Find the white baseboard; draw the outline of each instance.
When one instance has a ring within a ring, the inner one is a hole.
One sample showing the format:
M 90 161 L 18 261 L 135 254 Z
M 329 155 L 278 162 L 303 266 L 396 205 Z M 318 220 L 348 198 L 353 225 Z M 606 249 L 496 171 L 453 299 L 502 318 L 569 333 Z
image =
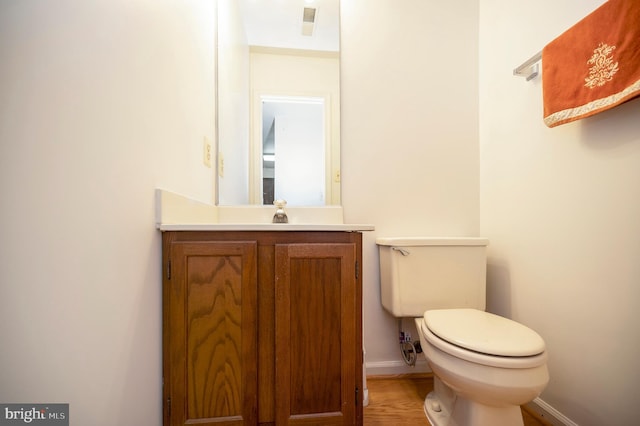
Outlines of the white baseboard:
M 565 416 L 557 410 L 538 397 L 525 406 L 536 413 L 541 417 L 550 423 L 554 426 L 578 426 L 577 424 Z
M 418 359 L 415 366 L 409 366 L 403 361 L 393 361 L 371 362 L 366 362 L 365 366 L 366 376 L 392 375 L 398 375 L 431 372 L 425 359 Z

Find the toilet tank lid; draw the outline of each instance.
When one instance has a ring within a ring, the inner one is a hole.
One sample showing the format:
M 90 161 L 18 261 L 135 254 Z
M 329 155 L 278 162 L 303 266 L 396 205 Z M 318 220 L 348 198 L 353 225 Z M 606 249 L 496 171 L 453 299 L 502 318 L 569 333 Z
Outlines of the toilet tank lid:
M 404 247 L 417 246 L 487 246 L 489 242 L 488 238 L 476 237 L 380 237 L 376 238 L 376 245 L 387 246 L 400 246 Z
M 493 355 L 512 357 L 534 356 L 545 351 L 545 342 L 539 334 L 524 325 L 504 317 L 474 309 L 443 309 L 426 311 L 424 315 L 424 324 L 438 337 L 455 345 L 478 352 Z

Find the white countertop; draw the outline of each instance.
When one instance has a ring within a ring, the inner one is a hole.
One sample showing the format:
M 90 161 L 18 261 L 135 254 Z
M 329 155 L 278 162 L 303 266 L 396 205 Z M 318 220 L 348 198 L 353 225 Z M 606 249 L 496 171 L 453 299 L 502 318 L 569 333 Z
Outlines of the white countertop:
M 275 208 L 270 206 L 216 206 L 211 204 L 199 202 L 165 190 L 157 189 L 156 194 L 156 227 L 161 231 L 338 231 L 349 232 L 372 231 L 376 228 L 370 224 L 343 224 L 342 206 L 297 207 L 286 208 L 290 223 L 271 223 Z
M 241 223 L 237 224 L 227 223 L 212 223 L 210 224 L 161 224 L 158 228 L 162 231 L 340 231 L 349 232 L 370 231 L 374 230 L 374 226 L 365 224 L 275 224 L 271 223 L 263 224 L 257 224 Z

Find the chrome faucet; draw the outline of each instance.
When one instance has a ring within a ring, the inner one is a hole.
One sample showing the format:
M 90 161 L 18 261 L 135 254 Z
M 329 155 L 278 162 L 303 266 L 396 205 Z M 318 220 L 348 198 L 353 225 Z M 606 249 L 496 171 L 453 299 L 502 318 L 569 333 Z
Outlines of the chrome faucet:
M 278 199 L 280 200 L 276 200 L 272 203 L 276 206 L 276 211 L 273 217 L 272 223 L 288 223 L 288 218 L 286 213 L 284 209 L 287 203 L 286 200 L 284 200 Z

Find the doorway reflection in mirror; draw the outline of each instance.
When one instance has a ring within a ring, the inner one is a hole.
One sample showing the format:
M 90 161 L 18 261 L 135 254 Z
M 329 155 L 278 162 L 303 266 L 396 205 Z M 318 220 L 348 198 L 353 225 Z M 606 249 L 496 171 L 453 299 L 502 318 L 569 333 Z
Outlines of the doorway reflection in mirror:
M 292 205 L 304 206 L 325 205 L 325 186 L 326 176 L 324 164 L 326 140 L 324 129 L 324 98 L 288 97 L 262 97 L 262 137 L 261 141 L 262 157 L 262 181 L 263 205 L 270 205 L 277 199 L 287 199 Z

